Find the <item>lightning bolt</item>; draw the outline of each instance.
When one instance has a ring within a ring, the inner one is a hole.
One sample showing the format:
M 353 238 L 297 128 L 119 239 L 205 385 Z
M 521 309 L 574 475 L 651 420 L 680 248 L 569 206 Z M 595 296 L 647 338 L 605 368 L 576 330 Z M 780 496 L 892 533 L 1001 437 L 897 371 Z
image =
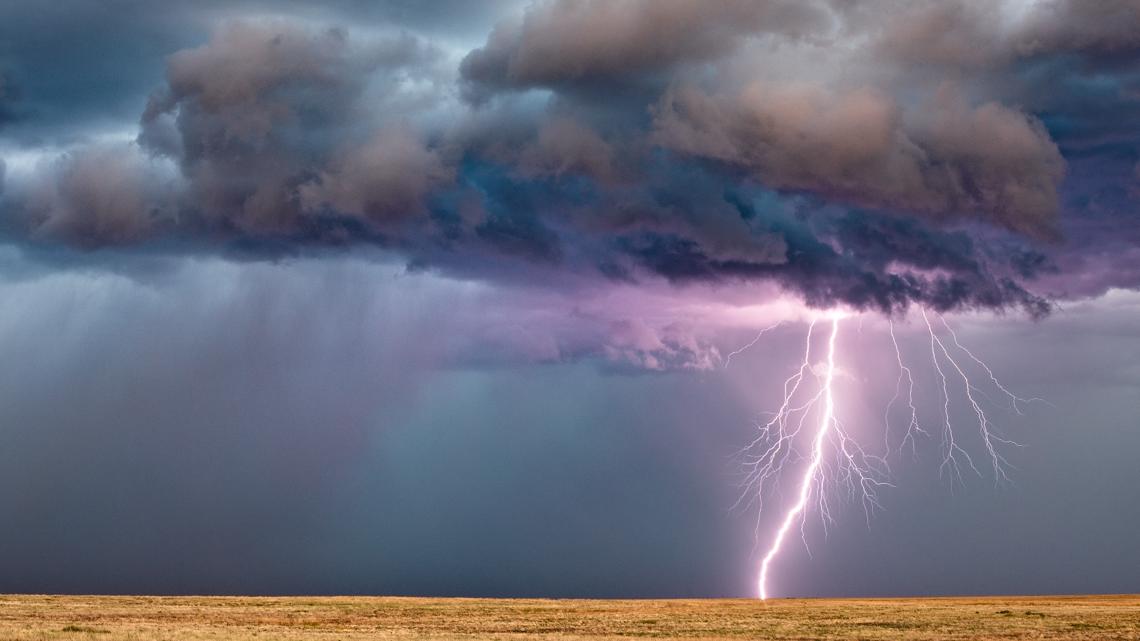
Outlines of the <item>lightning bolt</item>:
M 939 365 L 937 355 L 934 351 L 935 345 L 945 360 L 961 378 L 965 395 L 977 419 L 980 437 L 989 456 L 996 481 L 1010 481 L 1007 470 L 1010 464 L 997 447 L 998 443 L 1017 447 L 1021 445 L 997 435 L 989 418 L 975 396 L 975 392 L 979 392 L 959 363 L 951 354 L 944 342 L 936 333 L 929 319 L 927 312 L 923 308 L 922 315 L 931 337 L 932 356 L 935 360 L 936 370 L 942 378 L 942 386 L 944 397 L 944 407 L 948 407 L 947 384 L 945 373 Z M 945 413 L 946 421 L 945 433 L 949 437 L 946 461 L 953 460 L 954 452 L 961 452 L 974 472 L 980 474 L 967 453 L 955 442 L 947 409 Z M 1014 395 L 998 382 L 989 367 L 959 344 L 954 334 L 954 341 L 965 353 L 982 367 L 1000 390 L 1011 397 L 1014 408 L 1019 414 L 1018 401 L 1027 401 Z M 955 461 L 953 467 L 960 481 L 959 469 Z M 943 318 L 942 323 L 949 329 Z
M 1027 404 L 1033 402 L 1039 402 L 1048 403 L 1044 399 L 1038 398 L 1023 398 L 1016 395 L 1006 388 L 996 377 L 988 365 L 976 356 L 968 349 L 960 343 L 956 332 L 952 329 L 940 313 L 938 316 L 943 326 L 950 335 L 956 347 L 963 352 L 981 368 L 985 371 L 987 375 L 995 387 L 1008 397 L 1015 412 L 1021 415 L 1023 412 L 1019 404 Z
M 829 501 L 829 487 L 846 488 L 849 498 L 861 503 L 869 525 L 872 512 L 881 508 L 877 491 L 892 486 L 887 458 L 893 451 L 901 453 L 908 447 L 916 458 L 917 438 L 931 434 L 920 422 L 915 394 L 916 378 L 913 368 L 905 362 L 892 322 L 888 320 L 889 336 L 898 370 L 894 392 L 883 413 L 884 455 L 871 455 L 850 435 L 837 415 L 834 384 L 843 371 L 837 364 L 837 345 L 844 312 L 832 311 L 826 315 L 830 322 L 825 362 L 812 366 L 812 345 L 818 319 L 809 321 L 800 366 L 783 382 L 783 401 L 768 421 L 757 425 L 758 436 L 737 453 L 744 470 L 743 491 L 735 506 L 757 506 L 757 545 L 765 495 L 778 486 L 788 467 L 807 461 L 799 473 L 794 503 L 787 508 L 761 561 L 758 582 L 760 599 L 768 599 L 770 570 L 792 529 L 798 525 L 805 548 L 807 514 L 816 509 L 825 529 L 834 522 Z M 943 332 L 938 331 L 924 308 L 920 313 L 929 337 L 929 354 L 940 397 L 942 448 L 941 473 L 960 483 L 964 468 L 982 475 L 958 434 L 958 424 L 952 417 L 950 400 L 954 392 L 960 388 L 977 424 L 980 440 L 997 482 L 1008 481 L 1010 464 L 1003 453 L 1004 446 L 1020 446 L 998 434 L 982 403 L 987 397 L 973 381 L 965 365 L 972 363 L 1008 401 L 1015 412 L 1022 414 L 1022 405 L 1043 399 L 1018 397 L 1001 383 L 989 366 L 961 343 L 958 336 L 941 315 L 936 315 Z M 892 444 L 891 415 L 904 401 L 909 415 L 896 449 Z M 763 329 L 752 342 L 729 354 L 724 362 L 754 346 L 765 334 L 783 323 Z M 810 434 L 810 450 L 802 454 L 796 447 L 805 432 Z
M 761 339 L 764 335 L 771 331 L 776 329 L 785 323 L 784 321 L 780 321 L 772 325 L 761 330 L 753 340 L 744 346 L 729 353 L 725 356 L 724 368 L 727 369 L 731 362 L 732 358 L 754 347 Z
M 816 475 L 822 464 L 825 439 L 835 423 L 834 416 L 834 400 L 832 389 L 835 371 L 835 349 L 840 317 L 836 315 L 832 320 L 832 327 L 828 343 L 828 360 L 822 388 L 824 407 L 821 420 L 813 443 L 811 459 L 801 481 L 797 501 L 787 513 L 776 533 L 775 540 L 762 561 L 759 582 L 760 599 L 767 599 L 767 578 L 769 566 L 779 551 L 786 535 L 796 519 L 806 508 Z M 810 345 L 806 353 L 810 354 Z
M 889 333 L 896 357 L 899 371 L 894 394 L 884 410 L 884 456 L 890 454 L 890 415 L 895 402 L 899 400 L 904 376 L 907 382 L 907 405 L 910 412 L 909 419 L 904 435 L 899 446 L 900 453 L 909 443 L 911 447 L 912 455 L 916 455 L 915 434 L 927 435 L 919 423 L 917 407 L 914 400 L 914 377 L 911 369 L 904 364 L 901 350 L 896 339 L 893 320 L 888 319 Z

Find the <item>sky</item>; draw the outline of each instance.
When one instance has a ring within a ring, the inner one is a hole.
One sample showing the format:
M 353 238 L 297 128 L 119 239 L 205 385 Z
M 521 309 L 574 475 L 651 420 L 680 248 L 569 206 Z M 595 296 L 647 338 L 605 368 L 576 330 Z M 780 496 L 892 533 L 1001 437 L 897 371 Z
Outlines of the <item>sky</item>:
M 338 594 L 599 597 L 754 596 L 757 566 L 793 496 L 800 459 L 757 506 L 737 453 L 755 438 L 799 365 L 811 321 L 841 309 L 834 396 L 844 432 L 891 465 L 873 514 L 838 487 L 820 485 L 831 519 L 812 508 L 772 568 L 780 596 L 1140 592 L 1140 466 L 1140 2 L 1057 0 L 542 0 L 321 2 L 70 0 L 0 5 L 0 592 Z M 952 376 L 943 396 L 924 312 L 942 340 L 952 330 L 1010 391 L 1034 401 L 1013 407 L 977 363 L 961 357 L 999 440 L 1006 476 L 991 469 L 964 386 Z M 899 360 L 913 378 L 916 417 L 929 432 L 903 447 Z M 950 420 L 980 472 L 946 473 L 943 424 Z M 821 381 L 821 335 L 815 334 L 808 379 Z

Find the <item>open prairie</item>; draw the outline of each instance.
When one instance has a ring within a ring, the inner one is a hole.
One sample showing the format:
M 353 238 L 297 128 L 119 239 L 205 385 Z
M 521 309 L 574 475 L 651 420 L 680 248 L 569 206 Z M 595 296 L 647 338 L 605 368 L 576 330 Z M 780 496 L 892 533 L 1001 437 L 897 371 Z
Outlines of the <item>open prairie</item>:
M 1140 640 L 1140 596 L 1002 597 L 966 598 L 892 599 L 732 600 L 569 600 L 348 597 L 120 597 L 0 595 L 0 640 L 97 639 L 101 641 L 300 639 L 608 639 L 631 637 L 674 639 L 941 639 L 1051 639 Z

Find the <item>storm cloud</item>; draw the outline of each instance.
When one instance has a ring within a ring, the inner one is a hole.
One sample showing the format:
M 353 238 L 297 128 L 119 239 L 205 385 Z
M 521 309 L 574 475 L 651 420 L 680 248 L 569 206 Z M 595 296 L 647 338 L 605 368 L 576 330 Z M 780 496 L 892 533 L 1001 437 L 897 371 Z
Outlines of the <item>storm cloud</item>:
M 1035 238 L 1054 236 L 1058 207 L 1057 189 L 1063 175 L 1064 161 L 1041 124 L 993 102 L 970 108 L 948 90 L 919 106 L 911 120 L 890 97 L 871 89 L 859 89 L 837 96 L 816 87 L 775 87 L 759 85 L 731 98 L 711 97 L 691 88 L 680 88 L 657 106 L 656 139 L 666 149 L 739 167 L 762 183 L 777 189 L 817 192 L 843 202 L 940 218 L 969 215 Z
M 481 100 L 487 92 L 536 88 L 560 88 L 629 82 L 669 72 L 675 66 L 714 61 L 732 52 L 745 38 L 766 32 L 790 37 L 803 36 L 825 27 L 830 16 L 818 4 L 783 0 L 746 1 L 742 0 L 630 0 L 577 2 L 570 0 L 560 0 L 531 4 L 522 17 L 501 21 L 482 46 L 466 55 L 459 69 L 473 99 Z
M 410 266 L 479 279 L 542 280 L 555 271 L 605 282 L 770 282 L 816 306 L 846 305 L 892 312 L 916 302 L 938 308 L 1020 308 L 1041 316 L 1053 300 L 1136 283 L 1133 270 L 1081 280 L 1089 256 L 1119 251 L 1120 239 L 1097 231 L 1131 224 L 1137 190 L 1106 192 L 1084 165 L 1135 170 L 1138 124 L 1106 116 L 1136 111 L 1135 2 L 941 3 L 722 2 L 542 1 L 485 16 L 486 37 L 448 35 L 428 18 L 391 7 L 371 13 L 368 26 L 343 20 L 353 9 L 336 5 L 314 15 L 293 4 L 270 16 L 243 4 L 225 12 L 207 2 L 193 9 L 195 32 L 168 36 L 145 99 L 137 94 L 137 116 L 117 133 L 46 140 L 34 114 L 53 94 L 37 91 L 26 62 L 43 53 L 19 39 L 4 55 L 5 87 L 28 87 L 29 123 L 15 122 L 9 150 L 42 158 L 10 171 L 2 221 L 11 242 L 139 251 L 172 243 L 198 251 L 276 256 L 313 247 L 368 245 L 402 257 Z M 166 24 L 165 19 L 142 10 L 129 25 Z M 1041 90 L 1043 79 L 1068 84 L 1063 96 Z M 1092 71 L 1103 78 L 1095 94 L 1083 79 Z M 23 21 L 50 19 L 32 11 Z
M 944 2 L 923 2 L 907 3 L 889 17 L 878 39 L 883 51 L 905 63 L 921 63 L 970 68 L 994 66 L 1064 54 L 1089 58 L 1122 59 L 1140 50 L 1140 6 L 1133 0 L 1107 0 L 1103 2 L 1083 2 L 1079 0 L 1050 0 L 1032 3 L 982 3 L 959 0 Z

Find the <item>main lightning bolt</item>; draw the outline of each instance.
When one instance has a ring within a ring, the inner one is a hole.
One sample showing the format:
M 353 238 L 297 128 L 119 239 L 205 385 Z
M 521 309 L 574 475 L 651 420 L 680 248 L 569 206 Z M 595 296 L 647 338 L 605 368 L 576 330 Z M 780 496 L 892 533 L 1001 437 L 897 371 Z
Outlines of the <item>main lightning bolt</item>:
M 891 472 L 885 457 L 892 452 L 890 418 L 894 405 L 905 398 L 909 419 L 896 451 L 900 452 L 909 445 L 914 454 L 918 436 L 930 434 L 920 423 L 915 394 L 916 377 L 911 367 L 906 364 L 890 320 L 889 335 L 899 372 L 894 391 L 883 415 L 885 451 L 884 456 L 869 455 L 847 431 L 837 416 L 834 383 L 842 371 L 837 364 L 837 344 L 843 312 L 833 311 L 827 315 L 830 325 L 825 362 L 812 366 L 812 342 L 817 320 L 808 323 L 803 358 L 797 370 L 783 382 L 783 403 L 767 422 L 757 426 L 760 434 L 739 453 L 745 469 L 744 490 L 736 506 L 746 503 L 758 505 L 757 533 L 767 488 L 778 484 L 786 467 L 806 460 L 806 465 L 799 474 L 794 503 L 784 512 L 772 541 L 761 562 L 758 583 L 760 599 L 767 599 L 770 567 L 779 554 L 791 529 L 798 524 L 805 547 L 807 542 L 804 532 L 809 509 L 816 508 L 825 527 L 833 521 L 827 491 L 828 483 L 846 489 L 850 497 L 860 501 L 869 522 L 871 512 L 881 507 L 876 493 L 880 488 L 893 486 L 886 480 Z M 998 435 L 980 400 L 984 395 L 974 383 L 959 356 L 963 355 L 985 374 L 992 386 L 1009 400 L 1013 410 L 1021 415 L 1023 404 L 1043 399 L 1019 397 L 1003 385 L 989 366 L 961 343 L 958 336 L 941 315 L 936 315 L 949 340 L 937 330 L 925 308 L 920 312 L 930 338 L 929 353 L 939 390 L 943 457 L 939 470 L 960 482 L 963 466 L 982 475 L 957 434 L 951 411 L 952 379 L 960 379 L 965 398 L 978 425 L 980 439 L 997 481 L 1008 480 L 1008 463 L 1001 448 L 1019 444 Z M 796 446 L 812 415 L 816 417 L 810 451 L 801 455 Z M 734 357 L 755 345 L 764 334 L 776 328 L 779 324 L 764 329 L 752 342 L 730 354 Z M 812 374 L 819 382 L 817 387 L 807 382 Z
M 801 480 L 797 501 L 785 516 L 776 534 L 775 540 L 762 561 L 759 582 L 760 599 L 767 599 L 767 578 L 769 566 L 779 551 L 784 539 L 794 522 L 805 510 L 817 473 L 822 465 L 825 440 L 834 423 L 834 398 L 832 389 L 835 373 L 835 349 L 840 317 L 837 313 L 832 319 L 832 326 L 828 343 L 828 357 L 822 390 L 824 407 L 821 420 L 813 443 L 811 460 Z

